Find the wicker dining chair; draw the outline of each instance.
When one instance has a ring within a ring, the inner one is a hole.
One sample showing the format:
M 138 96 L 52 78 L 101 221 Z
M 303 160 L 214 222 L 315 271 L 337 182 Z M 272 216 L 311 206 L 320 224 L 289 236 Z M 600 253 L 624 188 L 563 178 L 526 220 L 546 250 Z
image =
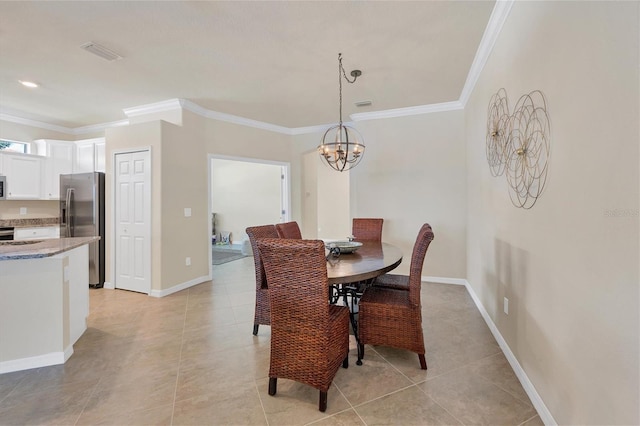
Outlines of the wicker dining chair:
M 292 239 L 302 239 L 301 232 L 299 226 L 296 221 L 290 221 L 292 222 L 280 223 L 275 225 L 279 238 Z
M 269 377 L 269 395 L 275 395 L 277 388 L 277 379 L 282 378 L 297 381 L 319 389 L 319 410 L 325 412 L 327 404 L 327 392 L 341 364 L 344 368 L 348 368 L 349 336 L 349 312 L 347 307 L 330 305 L 328 299 L 329 286 L 328 282 L 324 243 L 318 240 L 260 239 L 258 245 L 269 285 L 269 291 L 271 303 L 271 343 Z
M 352 235 L 356 241 L 381 241 L 382 239 L 383 218 L 353 218 L 352 223 Z
M 278 234 L 274 225 L 267 225 L 251 227 L 246 228 L 246 232 L 249 237 L 253 253 L 255 270 L 256 286 L 256 295 L 253 334 L 257 336 L 259 324 L 270 325 L 270 305 L 267 282 L 263 264 L 258 248 L 257 241 L 262 238 L 278 238 Z
M 420 294 L 421 288 L 421 278 L 424 259 L 428 248 L 434 237 L 430 224 L 424 224 L 420 230 L 414 246 L 411 260 L 408 291 L 374 286 L 366 289 L 359 303 L 359 312 L 358 329 L 360 344 L 359 352 L 364 358 L 364 344 L 388 346 L 407 350 L 417 353 L 422 369 L 427 369 L 422 323 Z

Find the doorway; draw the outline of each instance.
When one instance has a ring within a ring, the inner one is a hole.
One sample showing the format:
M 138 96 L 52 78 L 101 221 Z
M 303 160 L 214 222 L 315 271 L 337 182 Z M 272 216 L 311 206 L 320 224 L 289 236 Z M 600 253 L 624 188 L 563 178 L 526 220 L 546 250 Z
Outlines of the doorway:
M 251 226 L 290 221 L 290 199 L 289 164 L 285 163 L 236 157 L 217 156 L 209 155 L 209 202 L 210 232 L 213 247 L 227 246 L 236 250 L 247 250 L 247 238 L 245 229 Z

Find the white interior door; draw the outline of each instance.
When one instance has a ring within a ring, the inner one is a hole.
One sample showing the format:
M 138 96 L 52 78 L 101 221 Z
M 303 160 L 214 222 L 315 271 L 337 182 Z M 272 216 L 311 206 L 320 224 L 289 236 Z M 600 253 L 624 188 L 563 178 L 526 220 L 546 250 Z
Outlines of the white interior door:
M 150 176 L 150 158 L 149 151 L 115 154 L 115 250 L 115 287 L 149 294 L 151 289 L 151 261 L 150 227 L 151 215 Z

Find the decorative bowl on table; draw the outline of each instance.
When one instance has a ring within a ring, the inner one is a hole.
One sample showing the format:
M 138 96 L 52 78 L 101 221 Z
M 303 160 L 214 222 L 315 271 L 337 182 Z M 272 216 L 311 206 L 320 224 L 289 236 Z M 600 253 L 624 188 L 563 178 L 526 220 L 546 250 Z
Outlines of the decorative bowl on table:
M 339 248 L 341 254 L 346 254 L 355 252 L 357 249 L 363 245 L 363 243 L 354 241 L 332 241 L 330 242 L 325 242 L 325 247 L 330 250 L 333 248 Z

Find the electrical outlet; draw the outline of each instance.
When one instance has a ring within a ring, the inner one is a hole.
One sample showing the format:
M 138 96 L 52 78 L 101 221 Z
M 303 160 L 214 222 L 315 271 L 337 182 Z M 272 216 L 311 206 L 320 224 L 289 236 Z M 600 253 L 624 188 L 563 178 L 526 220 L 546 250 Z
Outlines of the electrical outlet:
M 186 257 L 185 260 L 185 264 L 186 266 L 190 266 L 191 264 L 191 259 L 190 257 Z
M 192 208 L 184 208 L 184 216 L 187 217 L 191 217 L 192 214 L 191 209 Z
M 509 299 L 506 297 L 504 297 L 504 313 L 508 315 L 509 313 Z
M 26 215 L 27 213 L 27 208 L 25 207 L 20 207 L 19 214 L 22 215 Z

